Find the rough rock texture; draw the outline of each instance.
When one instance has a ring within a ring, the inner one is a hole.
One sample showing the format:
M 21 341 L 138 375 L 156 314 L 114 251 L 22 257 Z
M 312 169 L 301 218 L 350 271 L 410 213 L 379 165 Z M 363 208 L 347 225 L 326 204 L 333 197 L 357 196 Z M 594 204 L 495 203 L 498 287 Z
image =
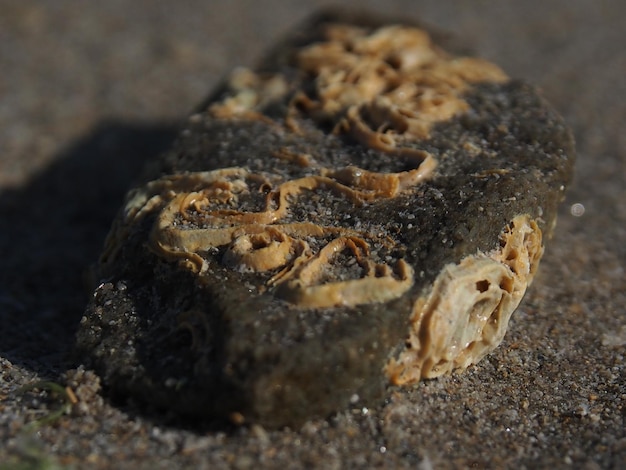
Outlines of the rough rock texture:
M 574 154 L 572 137 L 552 108 L 529 86 L 509 79 L 499 68 L 483 60 L 451 55 L 434 44 L 426 31 L 410 26 L 380 24 L 324 15 L 301 27 L 255 71 L 237 70 L 219 93 L 189 119 L 172 151 L 150 166 L 143 183 L 131 191 L 110 233 L 96 274 L 101 281 L 81 323 L 77 339 L 78 357 L 99 372 L 112 391 L 192 416 L 218 416 L 270 426 L 301 425 L 311 417 L 326 417 L 358 400 L 369 406 L 383 398 L 388 383 L 407 385 L 476 363 L 502 341 L 508 322 L 536 271 L 543 249 L 541 232 L 552 233 L 559 203 L 571 178 Z
M 167 149 L 175 133 L 168 122 L 179 122 L 233 66 L 255 64 L 267 47 L 324 2 L 182 1 L 175 4 L 141 1 L 80 2 L 67 0 L 43 3 L 25 0 L 0 5 L 0 90 L 0 229 L 0 465 L 9 468 L 44 463 L 75 468 L 457 468 L 470 467 L 497 468 L 623 468 L 626 462 L 625 399 L 626 214 L 624 133 L 625 109 L 623 2 L 575 0 L 478 2 L 389 1 L 384 13 L 422 19 L 462 39 L 463 46 L 502 66 L 508 74 L 538 84 L 575 132 L 578 153 L 576 178 L 559 213 L 559 221 L 533 284 L 510 323 L 503 345 L 465 372 L 397 389 L 378 406 L 364 407 L 359 401 L 329 420 L 316 419 L 292 430 L 268 431 L 260 427 L 192 427 L 188 421 L 136 407 L 133 401 L 111 400 L 110 393 L 98 393 L 99 380 L 64 360 L 91 292 L 84 287 L 84 268 L 97 258 L 116 211 L 142 163 Z M 44 390 L 21 391 L 23 385 L 45 379 L 71 386 L 81 403 L 53 423 L 32 425 L 64 405 L 63 398 Z M 380 2 L 345 0 L 345 6 L 381 8 Z

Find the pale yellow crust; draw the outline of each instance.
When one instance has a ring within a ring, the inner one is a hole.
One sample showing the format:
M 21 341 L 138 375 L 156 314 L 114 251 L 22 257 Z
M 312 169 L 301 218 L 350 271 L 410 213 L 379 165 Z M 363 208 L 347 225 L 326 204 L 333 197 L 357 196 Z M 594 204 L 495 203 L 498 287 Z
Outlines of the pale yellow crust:
M 424 378 L 433 378 L 452 371 L 464 369 L 480 360 L 499 345 L 504 337 L 511 314 L 516 309 L 533 278 L 543 251 L 541 231 L 534 220 L 527 215 L 519 215 L 507 226 L 500 238 L 500 247 L 489 253 L 480 253 L 464 258 L 460 263 L 447 265 L 438 276 L 428 294 L 418 299 L 414 306 L 406 346 L 400 354 L 390 360 L 386 368 L 386 373 L 393 384 L 404 385 L 415 383 Z

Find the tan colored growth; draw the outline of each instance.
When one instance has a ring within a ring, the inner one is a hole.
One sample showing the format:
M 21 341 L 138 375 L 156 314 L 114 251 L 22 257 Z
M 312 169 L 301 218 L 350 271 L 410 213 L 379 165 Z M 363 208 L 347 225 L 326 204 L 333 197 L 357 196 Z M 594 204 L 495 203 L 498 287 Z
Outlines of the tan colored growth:
M 207 259 L 215 254 L 218 248 L 226 247 L 219 263 L 237 272 L 255 273 L 263 276 L 265 289 L 301 308 L 351 306 L 374 302 L 384 302 L 403 295 L 413 284 L 413 270 L 405 261 L 396 258 L 394 266 L 375 260 L 370 253 L 368 239 L 392 247 L 395 243 L 389 238 L 380 239 L 355 229 L 318 225 L 311 222 L 288 220 L 293 206 L 304 191 L 319 191 L 332 193 L 337 197 L 346 199 L 356 207 L 380 199 L 394 197 L 422 181 L 434 169 L 434 160 L 429 156 L 418 168 L 400 173 L 376 173 L 352 166 L 337 170 L 320 168 L 321 174 L 284 181 L 275 175 L 253 174 L 242 168 L 232 168 L 162 177 L 136 190 L 129 196 L 122 217 L 109 236 L 102 262 L 105 266 L 113 261 L 131 228 L 151 212 L 158 213 L 150 234 L 150 247 L 160 256 L 201 275 L 208 269 Z M 348 278 L 337 259 L 341 254 L 360 268 Z M 242 198 L 255 199 L 260 210 L 243 210 L 239 208 Z M 311 247 L 311 239 L 318 240 L 316 249 Z
M 494 82 L 507 80 L 506 75 L 495 65 L 477 58 L 452 57 L 433 45 L 428 34 L 424 30 L 403 26 L 387 26 L 370 33 L 362 28 L 346 25 L 331 25 L 326 32 L 326 41 L 314 44 L 302 50 L 297 57 L 298 66 L 314 78 L 315 96 L 310 97 L 301 92 L 295 99 L 295 104 L 304 109 L 318 120 L 336 123 L 335 131 L 347 133 L 366 145 L 383 151 L 392 152 L 412 141 L 427 138 L 433 125 L 466 111 L 468 106 L 462 95 L 472 83 L 488 81 Z
M 275 270 L 280 270 L 266 280 L 266 289 L 275 289 L 275 295 L 301 307 L 312 308 L 359 305 L 365 303 L 386 301 L 400 296 L 413 285 L 413 270 L 401 259 L 393 269 L 385 264 L 375 263 L 370 259 L 367 235 L 354 230 L 336 227 L 325 227 L 307 222 L 279 223 L 289 216 L 291 206 L 303 190 L 321 189 L 349 199 L 355 206 L 375 199 L 395 196 L 404 185 L 422 180 L 418 175 L 406 176 L 407 181 L 403 183 L 397 174 L 375 175 L 364 170 L 349 168 L 340 173 L 341 178 L 334 179 L 334 171 L 324 171 L 328 176 L 310 176 L 284 182 L 264 195 L 264 209 L 257 212 L 248 212 L 234 209 L 215 209 L 215 203 L 237 207 L 239 195 L 249 191 L 249 179 L 262 179 L 262 186 L 269 189 L 272 183 L 265 177 L 248 173 L 240 169 L 219 170 L 208 175 L 207 184 L 201 192 L 180 193 L 173 197 L 160 212 L 151 234 L 151 245 L 158 254 L 172 261 L 180 260 L 185 267 L 201 274 L 207 269 L 206 255 L 213 247 L 228 246 L 221 260 L 223 265 L 240 272 L 268 273 Z M 333 261 L 341 252 L 347 252 L 362 269 L 362 277 L 355 279 L 332 279 Z M 329 236 L 334 237 L 315 254 L 306 240 L 311 237 L 324 238 Z M 221 174 L 227 176 L 238 175 L 231 182 L 215 177 Z M 193 221 L 199 227 L 185 227 L 184 220 Z M 364 175 L 362 182 L 354 173 Z
M 477 58 L 451 56 L 435 46 L 426 31 L 406 26 L 388 26 L 372 31 L 356 26 L 341 24 L 331 24 L 326 28 L 323 39 L 296 52 L 294 64 L 301 72 L 305 86 L 290 94 L 285 77 L 279 74 L 261 76 L 245 69 L 238 69 L 229 81 L 230 96 L 210 107 L 212 114 L 218 117 L 236 117 L 243 118 L 260 117 L 259 111 L 272 101 L 290 99 L 286 121 L 290 129 L 298 130 L 297 117 L 303 113 L 321 124 L 334 126 L 334 132 L 347 134 L 366 146 L 390 153 L 421 153 L 410 144 L 429 137 L 433 124 L 445 121 L 468 110 L 468 105 L 462 96 L 474 83 L 507 81 L 507 77 L 502 70 L 493 64 Z
M 197 191 L 208 185 L 217 184 L 228 184 L 229 180 L 236 178 L 247 172 L 241 169 L 227 169 L 213 172 L 199 172 L 168 175 L 148 183 L 129 192 L 121 215 L 116 218 L 105 242 L 105 246 L 100 258 L 100 264 L 105 271 L 114 263 L 133 228 L 148 215 L 157 210 L 161 210 L 165 202 L 169 201 L 182 192 Z
M 234 117 L 253 119 L 266 119 L 259 111 L 273 101 L 282 99 L 288 92 L 287 80 L 281 75 L 276 74 L 261 76 L 246 68 L 240 67 L 233 72 L 229 78 L 228 85 L 231 94 L 220 102 L 212 104 L 209 109 L 213 116 L 224 119 Z
M 515 218 L 501 235 L 501 247 L 493 252 L 466 257 L 459 264 L 446 266 L 436 279 L 429 295 L 418 300 L 414 306 L 409 337 L 404 350 L 387 364 L 386 372 L 393 384 L 401 385 L 414 383 L 423 378 L 433 378 L 457 369 L 463 369 L 478 361 L 500 344 L 505 334 L 510 316 L 519 304 L 534 275 L 543 252 L 541 232 L 534 220 L 525 214 Z
M 404 260 L 399 259 L 394 269 L 386 264 L 378 264 L 369 259 L 369 247 L 363 239 L 356 237 L 340 237 L 333 240 L 321 249 L 317 255 L 304 260 L 278 280 L 281 284 L 277 292 L 278 296 L 295 304 L 315 308 L 333 306 L 351 306 L 368 303 L 388 301 L 401 296 L 413 285 L 413 270 Z M 363 277 L 359 279 L 320 282 L 320 278 L 328 274 L 326 271 L 334 258 L 344 251 L 348 251 L 364 271 Z

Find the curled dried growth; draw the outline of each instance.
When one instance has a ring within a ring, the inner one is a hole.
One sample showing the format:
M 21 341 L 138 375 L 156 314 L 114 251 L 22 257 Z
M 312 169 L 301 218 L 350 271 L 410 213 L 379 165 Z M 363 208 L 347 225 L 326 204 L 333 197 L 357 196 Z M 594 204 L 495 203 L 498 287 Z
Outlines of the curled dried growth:
M 102 263 L 110 262 L 132 226 L 138 223 L 150 212 L 157 214 L 150 233 L 149 247 L 163 258 L 201 275 L 206 275 L 210 260 L 217 260 L 220 265 L 240 273 L 255 273 L 265 277 L 263 289 L 299 307 L 314 308 L 358 305 L 373 302 L 384 302 L 403 295 L 413 284 L 413 270 L 403 259 L 383 260 L 371 253 L 368 241 L 384 245 L 387 251 L 393 251 L 395 242 L 388 237 L 381 239 L 368 233 L 350 228 L 322 225 L 296 219 L 291 212 L 302 197 L 311 197 L 316 193 L 332 193 L 337 198 L 346 200 L 355 207 L 378 199 L 394 197 L 398 192 L 418 184 L 432 168 L 426 163 L 426 167 L 397 174 L 381 174 L 350 167 L 339 170 L 322 169 L 321 174 L 284 181 L 277 175 L 251 173 L 242 168 L 230 168 L 165 177 L 151 182 L 131 194 L 125 207 L 123 220 L 110 234 Z
M 313 83 L 313 93 L 299 92 L 294 99 L 293 105 L 305 111 L 321 122 L 334 123 L 335 132 L 348 134 L 363 144 L 389 153 L 416 140 L 428 137 L 433 124 L 447 120 L 460 113 L 467 111 L 468 105 L 461 96 L 472 83 L 486 81 L 504 81 L 507 77 L 498 67 L 481 59 L 452 57 L 433 45 L 428 34 L 423 30 L 402 26 L 391 26 L 380 28 L 372 33 L 359 27 L 346 25 L 333 25 L 326 29 L 325 41 L 304 48 L 297 56 L 298 66 L 307 73 Z
M 388 363 L 386 372 L 394 384 L 401 385 L 414 383 L 423 378 L 433 378 L 457 369 L 464 369 L 480 360 L 499 345 L 504 337 L 511 314 L 516 309 L 533 278 L 543 252 L 541 231 L 534 220 L 525 214 L 515 218 L 500 236 L 501 247 L 493 252 L 466 257 L 459 264 L 446 266 L 437 278 L 429 295 L 421 298 L 414 304 L 409 336 L 404 350 Z
M 364 145 L 386 152 L 421 153 L 411 144 L 429 137 L 432 126 L 468 110 L 468 105 L 462 96 L 473 84 L 483 82 L 502 82 L 508 79 L 502 70 L 493 64 L 477 58 L 452 56 L 434 45 L 426 31 L 406 26 L 388 26 L 372 31 L 354 25 L 332 24 L 327 26 L 320 41 L 303 48 L 295 54 L 294 65 L 300 73 L 301 84 L 290 93 L 285 77 L 280 74 L 258 75 L 246 69 L 238 69 L 229 81 L 230 94 L 220 102 L 213 104 L 210 109 L 213 115 L 220 117 L 260 117 L 259 112 L 276 100 L 288 99 L 287 124 L 292 129 L 299 129 L 296 118 L 304 114 L 320 124 L 332 128 L 334 133 L 348 135 Z

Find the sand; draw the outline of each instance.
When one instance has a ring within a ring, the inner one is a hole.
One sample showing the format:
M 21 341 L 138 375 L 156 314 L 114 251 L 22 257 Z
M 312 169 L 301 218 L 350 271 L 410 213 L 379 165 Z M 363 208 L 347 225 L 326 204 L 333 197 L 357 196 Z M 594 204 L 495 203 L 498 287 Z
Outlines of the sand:
M 233 427 L 217 423 L 191 424 L 98 392 L 98 378 L 66 359 L 89 294 L 88 266 L 96 259 L 109 225 L 128 186 L 144 162 L 165 150 L 175 135 L 176 125 L 234 65 L 255 65 L 267 47 L 326 2 L 185 1 L 176 3 L 59 0 L 53 3 L 26 1 L 0 4 L 0 428 L 0 468 L 356 468 L 534 468 L 538 467 L 617 468 L 626 465 L 626 367 L 626 277 L 626 137 L 622 130 L 626 117 L 625 5 L 617 1 L 438 2 L 418 1 L 361 2 L 345 1 L 343 6 L 368 6 L 371 10 L 420 19 L 455 35 L 472 51 L 501 65 L 509 75 L 536 83 L 573 129 L 578 145 L 577 177 L 560 212 L 558 225 L 535 282 L 512 320 L 503 346 L 467 372 L 391 392 L 385 401 L 369 409 L 360 404 L 328 419 L 310 421 L 300 428 L 270 431 L 258 426 Z M 68 386 L 77 397 L 76 404 L 48 384 L 26 390 L 23 386 L 45 380 Z

